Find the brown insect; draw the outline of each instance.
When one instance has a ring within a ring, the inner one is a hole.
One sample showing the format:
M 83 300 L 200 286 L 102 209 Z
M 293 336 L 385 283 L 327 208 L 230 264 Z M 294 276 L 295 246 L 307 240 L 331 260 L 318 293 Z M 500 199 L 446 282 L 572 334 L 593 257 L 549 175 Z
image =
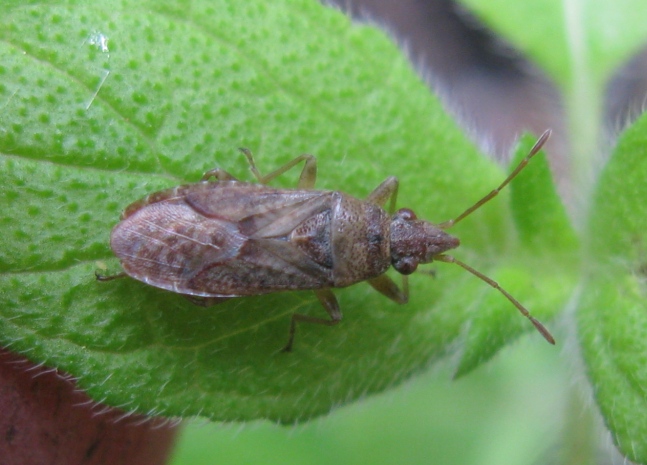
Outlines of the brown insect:
M 418 264 L 439 261 L 454 263 L 478 277 L 502 293 L 539 331 L 552 345 L 555 341 L 548 330 L 496 282 L 445 252 L 458 246 L 460 240 L 444 232 L 491 199 L 517 175 L 548 139 L 551 131 L 546 131 L 538 140 L 527 156 L 500 185 L 453 220 L 435 224 L 418 219 L 412 210 L 405 208 L 395 211 L 398 183 L 397 177 L 388 177 L 364 201 L 337 191 L 314 190 L 316 175 L 316 159 L 311 155 L 302 155 L 264 177 L 257 170 L 251 152 L 241 148 L 258 183 L 241 182 L 222 169 L 207 171 L 199 183 L 184 185 L 154 193 L 128 206 L 111 234 L 111 247 L 125 271 L 111 277 L 97 274 L 98 280 L 107 280 L 127 275 L 150 285 L 182 294 L 196 304 L 211 305 L 230 298 L 296 290 L 313 290 L 330 317 L 326 319 L 296 313 L 292 315 L 286 351 L 291 351 L 297 321 L 333 326 L 343 318 L 332 288 L 342 288 L 365 280 L 378 291 L 396 303 L 403 304 L 408 301 L 407 276 L 416 270 Z M 265 185 L 303 160 L 305 164 L 296 189 L 275 189 Z M 385 273 L 391 265 L 402 275 L 402 289 Z M 389 201 L 389 213 L 382 208 Z

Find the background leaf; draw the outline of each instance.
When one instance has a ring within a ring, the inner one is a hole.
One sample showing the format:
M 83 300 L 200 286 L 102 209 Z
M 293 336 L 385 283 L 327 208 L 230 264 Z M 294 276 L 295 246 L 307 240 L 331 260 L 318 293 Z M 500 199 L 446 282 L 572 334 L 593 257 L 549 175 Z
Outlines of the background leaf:
M 638 440 L 647 434 L 647 405 L 644 394 L 647 378 L 645 367 L 647 320 L 647 282 L 646 277 L 647 211 L 644 200 L 647 195 L 645 181 L 647 174 L 647 119 L 643 117 L 630 129 L 623 134 L 611 160 L 605 168 L 596 193 L 589 232 L 591 240 L 589 248 L 590 263 L 586 282 L 582 292 L 582 304 L 578 313 L 582 349 L 598 404 L 618 446 L 633 461 L 644 463 L 647 459 L 647 449 L 642 441 Z
M 562 88 L 569 88 L 582 72 L 587 72 L 600 89 L 613 72 L 645 43 L 647 32 L 644 27 L 644 19 L 647 14 L 647 5 L 639 0 L 624 0 L 620 2 L 597 0 L 582 2 L 568 2 L 553 0 L 531 0 L 523 3 L 506 0 L 487 1 L 477 0 L 460 0 L 464 4 L 490 27 L 513 44 L 518 49 L 535 60 Z

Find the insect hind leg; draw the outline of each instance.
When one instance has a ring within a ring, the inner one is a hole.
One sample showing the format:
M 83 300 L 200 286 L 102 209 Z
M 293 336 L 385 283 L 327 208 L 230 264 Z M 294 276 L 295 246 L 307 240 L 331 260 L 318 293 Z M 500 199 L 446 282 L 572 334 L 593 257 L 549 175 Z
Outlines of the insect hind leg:
M 282 352 L 291 352 L 292 350 L 296 328 L 296 323 L 301 322 L 317 324 L 329 326 L 333 326 L 337 324 L 341 321 L 342 317 L 338 302 L 332 291 L 326 288 L 324 289 L 319 289 L 314 291 L 322 305 L 330 316 L 331 320 L 297 313 L 294 313 L 291 318 L 288 341 L 282 350 Z
M 203 181 L 208 181 L 211 177 L 216 178 L 217 181 L 236 181 L 237 179 L 226 171 L 220 168 L 215 168 L 204 173 L 201 179 Z
M 305 161 L 298 183 L 298 188 L 303 189 L 311 189 L 315 186 L 317 171 L 316 157 L 309 154 L 302 154 L 274 171 L 266 175 L 261 175 L 257 168 L 251 151 L 245 148 L 238 149 L 247 157 L 251 170 L 259 183 L 266 184 L 289 170 L 299 163 Z
M 96 280 L 101 282 L 110 281 L 116 279 L 122 278 L 127 276 L 125 272 L 120 272 L 113 275 L 105 275 L 101 274 L 97 271 L 95 271 L 95 274 Z
M 231 299 L 233 297 L 207 297 L 197 296 L 186 294 L 181 295 L 193 304 L 198 306 L 205 307 L 210 307 L 215 305 L 226 301 Z

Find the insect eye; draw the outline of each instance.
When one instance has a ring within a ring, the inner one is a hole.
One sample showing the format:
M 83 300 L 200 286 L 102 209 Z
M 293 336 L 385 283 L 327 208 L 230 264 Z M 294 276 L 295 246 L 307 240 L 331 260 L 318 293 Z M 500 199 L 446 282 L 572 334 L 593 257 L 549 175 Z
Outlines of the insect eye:
M 403 209 L 398 210 L 396 214 L 396 216 L 405 221 L 418 219 L 415 213 L 410 209 L 406 208 L 401 208 Z
M 418 261 L 410 257 L 406 257 L 400 259 L 393 263 L 393 267 L 400 273 L 404 275 L 409 275 L 416 271 L 418 265 Z

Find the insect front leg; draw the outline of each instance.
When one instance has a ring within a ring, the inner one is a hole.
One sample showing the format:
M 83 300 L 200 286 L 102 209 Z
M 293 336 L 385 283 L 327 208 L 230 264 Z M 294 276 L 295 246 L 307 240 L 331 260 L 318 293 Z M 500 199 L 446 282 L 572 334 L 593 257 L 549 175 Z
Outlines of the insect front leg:
M 284 352 L 290 352 L 292 349 L 297 322 L 302 322 L 318 324 L 329 326 L 333 326 L 337 324 L 341 321 L 342 317 L 338 302 L 332 291 L 328 288 L 316 290 L 314 291 L 320 302 L 330 316 L 330 320 L 297 313 L 293 314 L 291 319 L 288 342 L 282 350 Z
M 391 214 L 395 213 L 395 208 L 397 197 L 399 182 L 397 178 L 393 176 L 390 176 L 381 183 L 366 199 L 367 202 L 383 207 L 390 198 L 389 207 L 387 211 Z
M 260 184 L 266 184 L 275 178 L 286 172 L 293 167 L 302 161 L 306 161 L 298 182 L 298 189 L 311 189 L 315 186 L 317 170 L 316 163 L 316 157 L 309 154 L 303 154 L 297 157 L 271 173 L 265 175 L 261 175 L 257 168 L 251 151 L 245 148 L 238 149 L 247 157 L 252 172 Z
M 402 280 L 403 284 L 401 290 L 398 286 L 386 273 L 375 278 L 369 279 L 368 282 L 374 289 L 395 302 L 399 304 L 406 304 L 408 301 L 409 292 L 408 291 L 408 280 L 406 275 L 402 275 Z
M 384 274 L 375 278 L 368 280 L 369 284 L 376 290 L 395 302 L 401 304 L 407 303 L 409 295 L 408 286 L 408 277 L 402 274 L 402 288 L 401 290 L 393 280 Z M 374 204 L 383 207 L 390 198 L 388 213 L 393 214 L 395 210 L 399 185 L 399 181 L 396 177 L 392 176 L 386 179 L 367 197 L 366 201 Z

